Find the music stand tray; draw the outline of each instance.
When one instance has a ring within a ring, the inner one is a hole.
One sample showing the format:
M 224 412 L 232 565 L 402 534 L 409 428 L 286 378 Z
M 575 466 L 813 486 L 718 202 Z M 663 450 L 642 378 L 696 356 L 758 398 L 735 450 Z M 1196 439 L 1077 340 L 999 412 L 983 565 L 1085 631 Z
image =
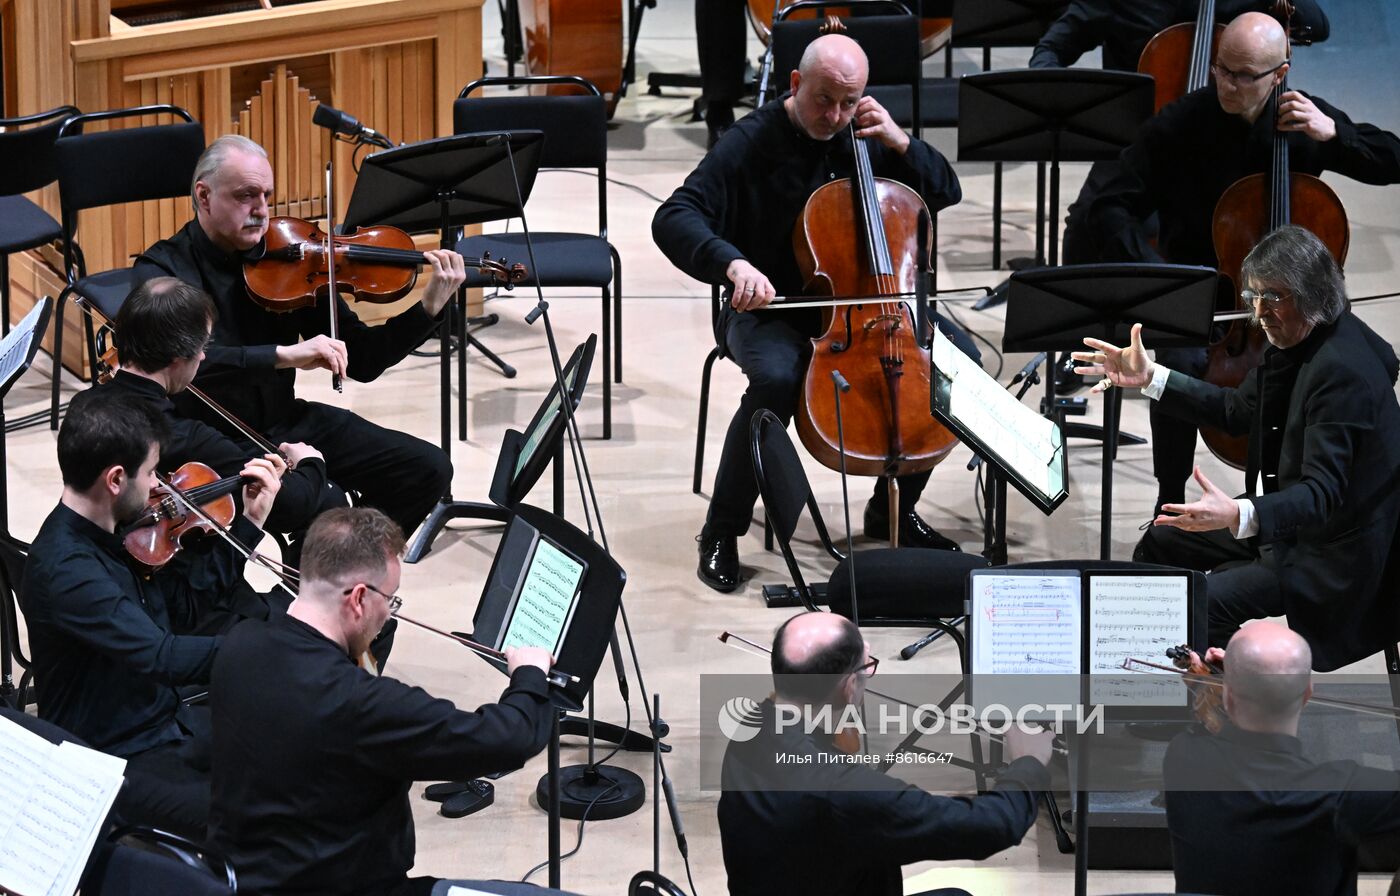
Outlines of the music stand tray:
M 1132 141 L 1139 127 L 1153 112 L 1154 80 L 1150 75 L 1113 71 L 1038 68 L 988 72 L 962 77 L 959 89 L 960 124 L 958 131 L 958 161 L 1025 162 L 1051 163 L 1049 261 L 1052 267 L 1058 263 L 1059 162 L 1070 161 L 1095 161 L 1115 158 Z M 1037 240 L 1039 244 L 1041 223 L 1037 220 Z
M 1093 336 L 1117 345 L 1127 345 L 1132 323 L 1142 323 L 1144 344 L 1154 348 L 1207 346 L 1221 277 L 1213 268 L 1180 265 L 1104 264 L 1035 269 L 1011 275 L 1003 340 L 1003 352 L 1053 352 L 1082 348 L 1084 336 Z M 1100 560 L 1111 560 L 1112 461 L 1116 453 L 1123 390 L 1110 388 L 1104 410 Z

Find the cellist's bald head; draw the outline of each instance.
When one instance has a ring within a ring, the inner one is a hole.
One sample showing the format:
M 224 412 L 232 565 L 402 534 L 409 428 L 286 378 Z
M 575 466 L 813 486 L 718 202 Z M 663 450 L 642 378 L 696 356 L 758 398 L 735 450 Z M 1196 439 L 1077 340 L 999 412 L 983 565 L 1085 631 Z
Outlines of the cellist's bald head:
M 1296 733 L 1298 716 L 1311 693 L 1311 649 L 1304 639 L 1286 626 L 1261 619 L 1244 626 L 1231 639 L 1226 650 L 1225 673 L 1225 707 L 1233 722 L 1245 730 Z
M 1263 13 L 1251 12 L 1239 16 L 1230 23 L 1218 42 L 1216 60 L 1212 67 L 1219 103 L 1226 113 L 1240 116 L 1253 123 L 1268 103 L 1274 87 L 1285 75 L 1288 69 L 1288 39 L 1283 27 L 1272 17 Z
M 846 127 L 855 113 L 856 106 L 865 89 L 869 70 L 867 56 L 856 42 L 845 35 L 833 34 L 819 37 L 808 45 L 796 70 L 791 75 L 791 96 L 785 101 L 790 117 L 807 136 L 820 141 L 829 140 Z
M 1220 41 L 1220 48 L 1230 47 L 1235 50 L 1259 54 L 1263 60 L 1271 60 L 1269 68 L 1285 60 L 1288 51 L 1287 36 L 1282 25 L 1273 16 L 1259 12 L 1248 12 L 1237 17 L 1228 25 Z

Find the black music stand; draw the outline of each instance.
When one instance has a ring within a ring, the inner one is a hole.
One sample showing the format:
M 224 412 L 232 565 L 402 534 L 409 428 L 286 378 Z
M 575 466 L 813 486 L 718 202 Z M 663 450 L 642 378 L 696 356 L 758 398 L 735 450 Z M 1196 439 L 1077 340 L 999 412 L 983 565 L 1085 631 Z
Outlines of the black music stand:
M 561 712 L 581 710 L 612 638 L 627 575 L 606 550 L 581 530 L 559 517 L 522 503 L 515 508 L 510 523 L 498 549 L 474 619 L 473 639 L 499 649 L 508 643 L 517 601 L 538 543 L 551 543 L 585 568 L 577 589 L 577 600 L 559 645 L 555 648 L 556 670 L 574 678 L 567 686 L 551 688 L 551 697 Z M 645 802 L 645 787 L 639 776 L 627 770 L 593 763 L 560 769 L 560 719 L 556 714 L 548 750 L 548 772 L 538 783 L 536 793 L 540 806 L 549 813 L 549 886 L 559 887 L 561 809 L 570 801 L 587 806 L 598 805 L 591 818 L 604 819 L 630 814 Z M 504 671 L 503 662 L 482 656 L 484 661 Z M 603 799 L 614 792 L 625 798 Z M 561 797 L 562 786 L 568 786 L 569 795 Z
M 441 248 L 454 249 L 457 228 L 516 216 L 533 186 L 543 147 L 543 133 L 535 129 L 510 132 L 473 133 L 437 138 L 371 154 L 364 161 L 342 225 L 346 229 L 373 224 L 389 224 L 410 232 L 439 231 Z M 444 309 L 441 327 L 441 448 L 451 454 L 451 361 L 449 348 L 452 332 L 452 305 Z M 462 502 L 453 502 L 450 487 L 423 525 L 435 535 L 449 519 L 455 518 Z M 514 371 L 468 332 L 463 313 L 462 343 L 476 348 L 505 371 Z M 461 364 L 461 392 L 466 393 L 465 363 Z M 430 537 L 419 554 L 426 552 Z
M 16 573 L 29 547 L 10 535 L 8 523 L 8 480 L 3 401 L 15 384 L 30 367 L 40 346 L 40 335 L 44 332 L 53 307 L 53 299 L 45 296 L 40 298 L 33 308 L 0 342 L 0 558 L 4 562 L 3 580 L 0 584 L 0 702 L 11 703 L 17 692 L 13 679 L 13 663 L 18 657 L 22 666 L 29 668 L 19 649 L 17 616 L 14 605 L 15 593 L 20 584 Z
M 1095 161 L 1115 158 L 1133 139 L 1140 125 L 1153 114 L 1154 81 L 1151 76 L 1135 73 L 1078 69 L 1021 69 L 968 75 L 961 80 L 959 95 L 960 124 L 959 135 L 959 161 L 1050 162 L 1048 260 L 1051 267 L 1058 265 L 1059 163 L 1069 161 Z M 1037 244 L 1041 244 L 1043 222 L 1037 219 Z
M 1132 323 L 1143 323 L 1143 342 L 1152 348 L 1201 347 L 1209 343 L 1220 275 L 1212 268 L 1179 265 L 1105 264 L 1033 269 L 1012 274 L 1002 349 L 1009 352 L 1052 352 L 1083 349 L 1083 337 L 1091 335 L 1120 346 L 1128 344 Z M 1118 442 L 1122 389 L 1110 388 L 1104 409 L 1100 560 L 1111 560 L 1112 465 Z M 1053 377 L 1047 377 L 1046 389 L 1053 395 Z
M 504 434 L 488 495 L 492 503 L 454 501 L 449 510 L 434 514 L 418 529 L 405 553 L 405 562 L 416 563 L 429 552 L 432 542 L 449 520 L 462 518 L 477 519 L 505 523 L 511 519 L 512 508 L 524 501 L 552 461 L 553 509 L 556 515 L 563 516 L 564 487 L 563 438 L 565 424 L 557 384 L 553 384 L 523 432 L 509 428 Z M 570 407 L 577 409 L 586 386 L 597 341 L 596 335 L 591 334 L 585 342 L 576 347 L 564 368 L 564 376 L 570 387 Z

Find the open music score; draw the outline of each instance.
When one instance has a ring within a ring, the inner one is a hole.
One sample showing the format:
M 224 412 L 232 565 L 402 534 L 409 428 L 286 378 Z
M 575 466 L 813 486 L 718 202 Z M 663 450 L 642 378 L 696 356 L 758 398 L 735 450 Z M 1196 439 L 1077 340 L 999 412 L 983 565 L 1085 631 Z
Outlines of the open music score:
M 7 719 L 0 719 L 0 804 L 8 808 L 0 822 L 0 891 L 28 896 L 65 896 L 74 892 L 103 823 L 121 787 L 126 761 L 66 741 L 56 746 Z
M 1153 670 L 1155 674 L 1122 673 L 1124 657 L 1160 657 L 1168 647 L 1189 642 L 1187 576 L 1089 575 L 1087 588 L 1090 607 L 1087 671 L 1091 676 L 1090 702 L 1114 704 L 1128 702 L 1138 705 L 1180 705 L 1186 696 L 1184 682 L 1180 676 Z
M 935 326 L 931 357 L 935 371 L 935 405 L 953 419 L 948 422 L 968 434 L 973 434 L 1034 496 L 1028 495 L 1045 509 L 1059 503 L 1066 494 L 1063 435 L 1058 425 L 1022 403 L 970 358 L 960 351 Z M 946 407 L 941 399 L 946 389 Z
M 1129 707 L 1185 706 L 1187 695 L 1181 677 L 1167 673 L 1125 673 L 1122 667 L 1125 657 L 1161 656 L 1168 647 L 1190 642 L 1191 573 L 1164 570 L 1124 573 L 1098 571 L 1009 569 L 974 570 L 969 579 L 970 667 L 978 706 L 996 702 L 1012 705 L 1053 700 L 1076 703 L 1080 698 L 1077 676 L 1089 674 L 1087 702 L 1094 705 Z M 1009 676 L 1037 676 L 1037 680 L 1017 683 Z M 1077 677 L 1071 692 L 1066 683 L 1070 676 Z M 1053 683 L 1039 680 L 1048 676 L 1059 680 Z
M 545 647 L 556 655 L 574 611 L 586 566 L 544 538 L 537 539 L 534 551 L 509 614 L 509 622 L 499 649 L 523 646 Z

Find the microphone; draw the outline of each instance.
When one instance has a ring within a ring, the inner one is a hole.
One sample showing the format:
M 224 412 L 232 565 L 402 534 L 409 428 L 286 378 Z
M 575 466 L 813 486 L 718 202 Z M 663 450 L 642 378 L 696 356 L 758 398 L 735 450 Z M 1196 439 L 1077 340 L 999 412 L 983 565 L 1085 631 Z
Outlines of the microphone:
M 663 788 L 670 817 L 676 838 L 678 850 L 683 858 L 688 858 L 688 844 L 680 814 L 678 804 L 670 777 L 666 774 L 663 778 Z
M 1035 374 L 1037 368 L 1047 359 L 1047 352 L 1041 352 L 1031 359 L 1010 381 L 1010 385 L 1016 385 L 1026 378 Z
M 393 143 L 389 138 L 362 124 L 355 118 L 347 113 L 336 109 L 324 103 L 320 103 L 313 112 L 313 124 L 330 130 L 334 133 L 344 135 L 363 143 L 369 143 L 389 149 L 393 149 Z
M 833 369 L 831 372 L 831 376 L 836 386 L 843 393 L 849 392 L 851 387 L 849 383 L 839 370 Z
M 527 324 L 532 325 L 543 313 L 547 306 L 544 301 L 540 301 L 526 314 L 525 319 Z

